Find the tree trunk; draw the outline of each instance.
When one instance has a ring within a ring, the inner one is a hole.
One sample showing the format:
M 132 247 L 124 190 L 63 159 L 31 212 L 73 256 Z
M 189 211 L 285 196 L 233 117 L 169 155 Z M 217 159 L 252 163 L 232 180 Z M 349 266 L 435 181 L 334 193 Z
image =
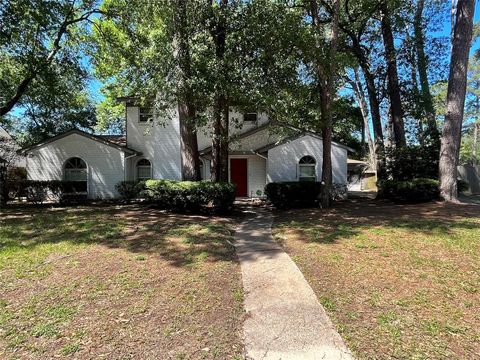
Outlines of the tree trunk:
M 175 58 L 178 76 L 177 83 L 177 90 L 179 121 L 180 125 L 181 159 L 182 159 L 181 170 L 182 180 L 198 181 L 201 177 L 200 168 L 200 163 L 197 140 L 195 119 L 196 113 L 193 101 L 193 93 L 188 81 L 191 76 L 191 64 L 190 51 L 188 41 L 187 25 L 188 21 L 187 16 L 187 5 L 185 1 L 181 0 L 175 0 L 174 5 L 174 36 Z
M 384 145 L 383 132 L 381 120 L 380 106 L 379 104 L 374 75 L 370 72 L 370 66 L 368 60 L 360 43 L 353 33 L 347 33 L 350 37 L 352 41 L 354 54 L 358 61 L 363 73 L 367 90 L 374 133 L 375 143 L 377 153 L 383 152 Z
M 428 63 L 424 48 L 425 46 L 423 19 L 424 0 L 418 0 L 415 13 L 414 24 L 415 45 L 417 61 L 417 66 L 420 82 L 422 105 L 426 122 L 426 133 L 421 135 L 423 141 L 428 140 L 430 144 L 438 148 L 439 146 L 439 132 L 436 123 L 436 115 L 429 84 L 427 71 L 428 67 Z
M 459 159 L 459 155 L 461 139 L 461 129 L 463 120 L 465 99 L 467 82 L 467 70 L 472 37 L 473 19 L 475 4 L 475 0 L 458 0 L 456 12 L 456 18 L 453 39 L 447 95 L 446 112 L 441 141 L 440 160 L 439 166 L 440 176 L 440 191 L 443 199 L 450 202 L 454 202 L 458 201 L 457 177 L 457 167 Z
M 183 101 L 179 100 L 178 106 L 180 130 L 181 148 L 182 170 L 182 180 L 195 181 L 201 180 L 200 165 L 200 161 L 199 156 L 195 122 L 195 110 L 189 101 Z
M 228 5 L 228 0 L 221 0 L 219 10 L 218 17 L 215 21 L 212 27 L 212 34 L 215 44 L 215 52 L 217 65 L 216 69 L 219 80 L 217 84 L 216 89 L 214 108 L 214 116 L 212 146 L 212 157 L 211 180 L 215 182 L 228 182 L 228 170 L 229 124 L 229 107 L 225 89 L 227 72 L 225 69 L 225 60 L 226 34 L 227 30 L 226 25 L 226 9 Z
M 385 49 L 385 57 L 387 64 L 388 91 L 390 102 L 391 114 L 394 131 L 394 138 L 396 146 L 401 147 L 406 146 L 405 130 L 403 120 L 403 113 L 397 69 L 396 54 L 394 44 L 393 32 L 391 24 L 390 17 L 387 5 L 383 3 L 381 10 L 382 11 L 381 22 L 382 35 Z
M 354 80 L 348 79 L 354 91 L 355 96 L 359 105 L 362 114 L 363 124 L 363 129 L 366 134 L 369 152 L 369 163 L 374 167 L 376 167 L 376 158 L 375 145 L 372 138 L 370 133 L 369 120 L 369 114 L 367 106 L 365 99 L 365 96 L 358 72 L 358 71 L 355 67 L 354 72 Z M 365 135 L 364 133 L 363 137 L 364 139 Z
M 477 165 L 478 163 L 478 129 L 480 124 L 478 123 L 474 123 L 472 148 L 472 153 L 473 165 Z
M 331 202 L 330 195 L 332 184 L 332 161 L 331 157 L 332 139 L 332 124 L 331 105 L 333 97 L 336 56 L 338 44 L 338 26 L 340 7 L 340 0 L 335 0 L 333 6 L 332 36 L 330 44 L 329 55 L 327 62 L 327 71 L 323 66 L 322 59 L 317 58 L 316 71 L 319 85 L 322 134 L 323 151 L 322 172 L 320 200 L 322 207 L 329 207 Z M 316 32 L 321 26 L 318 10 L 318 5 L 316 0 L 310 0 L 310 8 L 312 19 L 312 24 Z M 320 53 L 320 45 L 317 40 L 316 47 Z

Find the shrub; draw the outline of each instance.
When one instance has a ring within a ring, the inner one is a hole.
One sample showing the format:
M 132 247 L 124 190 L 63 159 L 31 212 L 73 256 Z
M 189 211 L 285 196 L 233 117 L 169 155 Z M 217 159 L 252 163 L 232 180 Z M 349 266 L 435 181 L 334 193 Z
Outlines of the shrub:
M 322 184 L 319 182 L 274 182 L 266 185 L 264 193 L 265 192 L 268 200 L 276 207 L 282 209 L 296 207 L 312 207 L 318 205 L 318 200 Z M 331 200 L 337 200 L 346 198 L 347 192 L 346 184 L 332 184 L 330 194 Z
M 417 179 L 403 181 L 387 180 L 382 181 L 379 185 L 379 196 L 400 203 L 415 203 L 431 201 L 439 198 L 439 184 L 438 180 L 423 178 L 415 178 Z
M 120 196 L 121 200 L 128 201 L 136 199 L 142 196 L 145 189 L 145 181 L 122 181 L 117 183 L 115 187 Z
M 72 194 L 86 193 L 86 183 L 82 182 L 55 180 L 40 181 L 32 180 L 21 180 L 19 181 L 8 181 L 7 186 L 8 194 L 10 199 L 21 197 L 26 197 L 27 201 L 37 204 L 41 204 L 48 199 L 66 203 L 73 201 L 77 202 L 86 200 L 86 194 L 72 196 Z
M 234 184 L 228 183 L 216 183 L 208 181 L 193 182 L 187 181 L 153 180 L 147 180 L 145 183 L 145 191 L 143 192 L 149 201 L 153 202 L 160 208 L 183 212 L 185 211 L 192 212 L 202 212 L 209 211 L 215 213 L 227 211 L 231 209 L 235 198 L 236 188 Z
M 460 179 L 458 180 L 457 181 L 457 188 L 459 193 L 461 193 L 469 190 L 470 187 L 468 182 L 464 180 Z
M 393 179 L 399 181 L 407 181 L 420 178 L 437 179 L 438 177 L 438 164 L 439 160 L 438 155 L 439 149 L 435 146 L 424 146 L 413 145 L 406 147 L 385 147 L 385 156 L 386 160 L 383 172 L 379 176 L 380 180 Z

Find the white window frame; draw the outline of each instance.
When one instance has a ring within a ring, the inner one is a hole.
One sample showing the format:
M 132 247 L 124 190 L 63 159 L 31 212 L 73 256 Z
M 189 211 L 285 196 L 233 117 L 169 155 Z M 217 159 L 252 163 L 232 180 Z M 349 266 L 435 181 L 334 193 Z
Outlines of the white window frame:
M 297 180 L 300 181 L 312 181 L 313 179 L 313 182 L 317 181 L 317 174 L 316 170 L 317 162 L 315 157 L 311 155 L 304 155 L 298 160 L 297 165 Z M 313 168 L 313 170 L 314 176 L 310 176 L 306 177 L 305 176 L 301 176 L 301 169 L 304 168 Z M 307 157 L 308 157 L 314 160 L 314 163 L 301 163 L 302 159 L 306 158 Z
M 73 181 L 84 182 L 82 181 L 88 182 L 88 166 L 86 162 L 81 157 L 77 156 L 74 156 L 69 158 L 64 162 L 63 167 L 63 179 L 66 181 Z M 67 173 L 71 171 L 78 171 L 81 170 L 85 173 L 85 179 L 83 180 L 73 180 L 67 179 Z M 66 168 L 68 162 L 75 158 L 79 159 L 85 164 L 85 168 Z
M 142 124 L 146 124 L 150 122 L 150 119 L 153 120 L 154 113 L 153 108 L 153 106 L 139 106 L 138 109 L 138 123 Z M 148 117 L 146 121 L 142 121 L 142 116 Z M 144 111 L 147 110 L 149 111 Z
M 149 159 L 145 158 L 141 158 L 137 160 L 135 164 L 135 177 L 137 181 L 143 181 L 152 179 L 153 170 L 153 166 L 151 161 Z M 147 178 L 140 178 L 139 175 L 139 168 L 146 168 L 149 167 L 149 177 Z M 150 164 L 150 166 L 144 165 L 138 165 L 141 160 L 145 160 L 149 162 Z

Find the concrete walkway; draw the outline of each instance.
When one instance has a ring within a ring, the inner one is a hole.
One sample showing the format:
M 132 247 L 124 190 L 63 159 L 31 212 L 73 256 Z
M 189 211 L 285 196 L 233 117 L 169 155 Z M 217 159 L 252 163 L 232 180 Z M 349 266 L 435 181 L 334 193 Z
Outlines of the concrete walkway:
M 246 359 L 284 360 L 302 359 L 353 359 L 340 336 L 336 331 L 303 275 L 288 255 L 274 241 L 271 234 L 272 215 L 267 210 L 257 209 L 252 210 L 258 215 L 246 219 L 238 228 L 235 237 L 235 246 L 240 261 L 245 295 L 245 308 L 247 313 L 244 325 Z

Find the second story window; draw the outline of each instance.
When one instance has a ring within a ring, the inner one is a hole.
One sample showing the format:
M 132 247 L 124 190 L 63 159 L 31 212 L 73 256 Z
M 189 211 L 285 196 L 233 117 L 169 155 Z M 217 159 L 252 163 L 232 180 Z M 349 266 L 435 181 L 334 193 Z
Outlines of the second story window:
M 140 107 L 139 114 L 139 122 L 141 123 L 145 123 L 153 120 L 153 107 L 151 106 L 142 106 L 144 107 Z
M 250 123 L 257 122 L 257 113 L 251 112 L 247 113 L 244 113 L 244 122 L 248 122 Z

